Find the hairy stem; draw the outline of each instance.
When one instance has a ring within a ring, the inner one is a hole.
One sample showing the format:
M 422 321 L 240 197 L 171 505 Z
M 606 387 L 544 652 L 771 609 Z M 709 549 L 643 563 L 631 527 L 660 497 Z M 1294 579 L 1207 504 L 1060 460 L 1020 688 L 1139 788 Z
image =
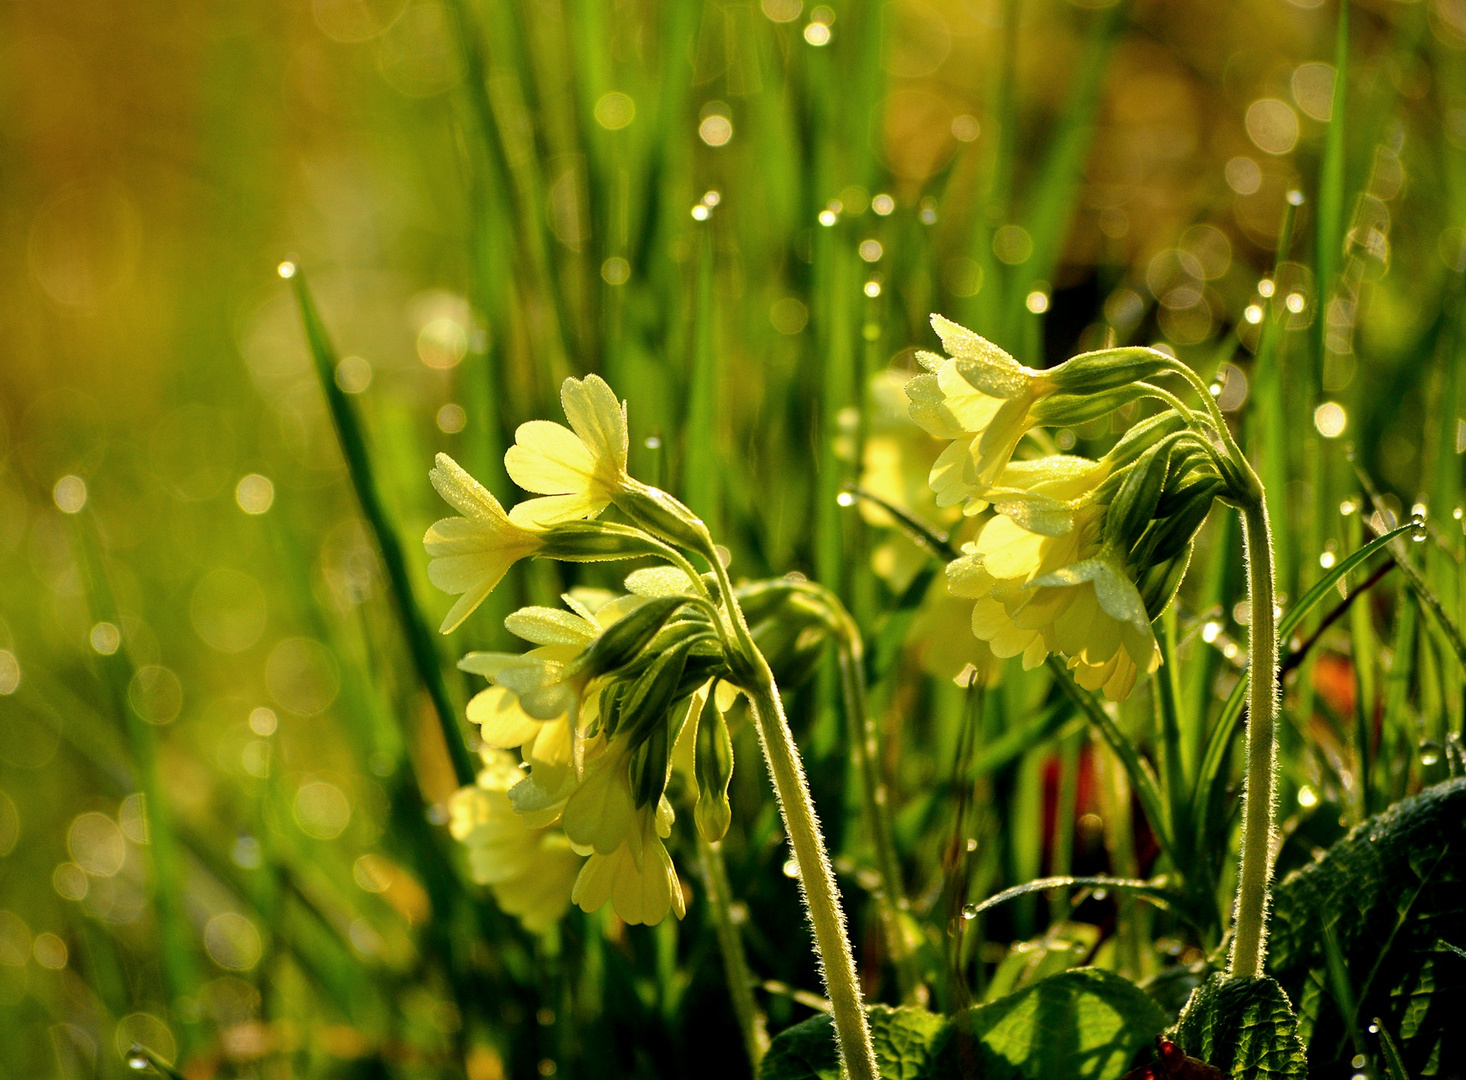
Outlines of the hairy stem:
M 1246 735 L 1246 782 L 1244 791 L 1241 857 L 1229 975 L 1255 978 L 1263 973 L 1266 948 L 1268 895 L 1272 866 L 1275 789 L 1275 729 L 1278 710 L 1277 685 L 1278 651 L 1275 610 L 1275 586 L 1270 527 L 1265 502 L 1259 489 L 1244 505 L 1244 539 L 1248 575 L 1250 608 L 1249 631 L 1250 682 Z
M 755 1075 L 769 1044 L 765 1017 L 753 996 L 753 982 L 740 935 L 732 915 L 731 892 L 720 846 L 705 839 L 697 831 L 697 840 L 703 873 L 704 885 L 723 962 L 731 1000 L 752 1070 Z
M 771 673 L 761 654 L 754 652 L 758 681 L 748 689 L 752 696 L 758 732 L 779 802 L 814 935 L 844 1069 L 850 1080 L 877 1080 L 879 1075 L 836 884 L 798 752 Z

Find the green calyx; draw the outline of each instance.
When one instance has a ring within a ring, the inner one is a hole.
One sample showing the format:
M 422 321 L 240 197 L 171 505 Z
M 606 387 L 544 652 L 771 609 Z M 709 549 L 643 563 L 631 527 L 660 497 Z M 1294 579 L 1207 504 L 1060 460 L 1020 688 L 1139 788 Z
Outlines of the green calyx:
M 556 526 L 545 534 L 544 543 L 537 553 L 538 557 L 570 562 L 593 562 L 629 559 L 658 554 L 663 549 L 659 543 L 640 529 L 611 522 L 589 520 L 565 523 Z
M 1174 362 L 1167 354 L 1147 347 L 1123 347 L 1080 354 L 1046 372 L 1048 378 L 1058 389 L 1061 394 L 1094 395 L 1116 390 L 1147 379 L 1169 367 Z
M 726 835 L 731 823 L 731 809 L 728 793 L 734 763 L 730 736 L 724 715 L 715 707 L 705 707 L 696 727 L 695 770 L 699 792 L 694 812 L 696 826 L 703 838 L 711 843 L 719 841 Z

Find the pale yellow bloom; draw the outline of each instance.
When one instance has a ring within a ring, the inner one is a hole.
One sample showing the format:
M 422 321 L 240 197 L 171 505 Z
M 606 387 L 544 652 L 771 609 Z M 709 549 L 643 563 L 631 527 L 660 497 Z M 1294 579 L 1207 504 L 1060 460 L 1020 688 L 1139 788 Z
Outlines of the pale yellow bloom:
M 582 860 L 561 830 L 529 828 L 512 807 L 507 792 L 520 781 L 522 775 L 509 754 L 492 750 L 484 754 L 485 767 L 474 785 L 460 789 L 449 801 L 449 826 L 452 836 L 466 846 L 471 874 L 476 882 L 490 886 L 501 909 L 518 918 L 530 931 L 543 932 L 553 926 L 567 910 Z
M 516 523 L 527 526 L 543 526 L 597 516 L 613 499 L 616 493 L 629 482 L 627 471 L 629 439 L 625 408 L 605 381 L 593 374 L 580 381 L 570 377 L 562 386 L 561 399 L 570 427 L 549 421 L 531 421 L 518 426 L 515 445 L 506 452 L 505 465 L 510 477 L 522 488 L 542 496 L 516 505 L 510 515 Z
M 670 833 L 674 813 L 666 799 L 661 798 L 654 813 L 649 805 L 636 813 L 625 840 L 609 853 L 594 852 L 581 869 L 574 885 L 572 900 L 585 911 L 592 912 L 610 901 L 617 916 L 627 923 L 653 925 L 661 922 L 672 911 L 680 919 L 685 916 L 685 902 L 680 883 L 663 841 Z
M 542 812 L 564 800 L 558 793 L 565 792 L 576 754 L 575 740 L 599 717 L 600 685 L 576 663 L 603 631 L 645 602 L 643 597 L 626 596 L 588 608 L 575 591 L 565 597 L 576 610 L 533 607 L 521 609 L 504 620 L 507 628 L 516 635 L 539 646 L 524 654 L 471 652 L 458 663 L 461 669 L 487 677 L 494 685 L 474 696 L 467 707 L 468 720 L 479 725 L 482 739 L 488 746 L 507 749 L 518 747 L 535 768 L 536 810 Z
M 528 824 L 559 823 L 573 851 L 589 857 L 576 880 L 571 899 L 589 913 L 610 901 L 618 917 L 630 924 L 655 924 L 674 910 L 679 918 L 686 914 L 681 889 L 663 841 L 669 834 L 675 814 L 665 797 L 638 809 L 630 784 L 628 753 L 623 745 L 596 740 L 579 781 L 569 768 L 556 773 L 565 779 L 557 791 L 540 788 L 542 767 L 536 764 L 530 777 L 515 786 L 511 801 Z
M 1015 463 L 1006 468 L 992 494 L 999 511 L 948 568 L 949 587 L 955 595 L 974 599 L 972 631 L 1000 657 L 1022 656 L 1025 669 L 1039 665 L 1051 652 L 1067 655 L 1077 681 L 1088 689 L 1102 689 L 1113 701 L 1127 697 L 1140 673 L 1151 673 L 1159 666 L 1160 656 L 1144 605 L 1122 559 L 1102 547 L 1105 507 L 1086 498 L 1108 471 L 1106 465 L 1077 458 L 1054 457 L 1033 462 Z
M 1033 406 L 1058 389 L 1046 373 L 1026 367 L 984 338 L 935 314 L 931 321 L 951 359 L 920 352 L 917 358 L 928 370 L 906 384 L 912 418 L 934 437 L 951 441 L 934 463 L 928 480 L 940 507 L 962 505 L 965 514 L 976 514 L 987 506 L 986 493 L 1010 460 L 1019 441 L 1036 423 Z
M 544 545 L 541 532 L 510 519 L 494 496 L 478 483 L 449 456 L 439 453 L 429 478 L 441 496 L 463 516 L 442 519 L 429 528 L 423 543 L 431 559 L 428 568 L 429 579 L 439 589 L 460 596 L 446 616 L 440 628 L 443 633 L 451 632 L 491 593 L 513 563 L 538 551 Z

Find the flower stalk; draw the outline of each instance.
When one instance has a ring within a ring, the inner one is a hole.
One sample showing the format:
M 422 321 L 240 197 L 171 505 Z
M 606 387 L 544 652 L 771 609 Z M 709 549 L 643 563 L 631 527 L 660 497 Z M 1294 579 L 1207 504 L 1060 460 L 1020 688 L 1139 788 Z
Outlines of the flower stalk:
M 767 662 L 755 650 L 756 682 L 749 690 L 760 740 L 773 782 L 798 873 L 798 878 L 813 929 L 844 1071 L 851 1080 L 878 1080 L 878 1069 L 837 888 L 799 755 Z
M 1242 507 L 1250 605 L 1249 632 L 1250 681 L 1246 737 L 1246 777 L 1243 800 L 1241 858 L 1229 974 L 1235 977 L 1257 977 L 1263 973 L 1266 951 L 1268 903 L 1274 844 L 1278 652 L 1276 622 L 1274 568 L 1270 528 L 1265 501 L 1254 477 L 1254 491 Z
M 752 1070 L 755 1075 L 769 1044 L 766 1019 L 753 994 L 753 979 L 749 969 L 740 934 L 732 913 L 731 892 L 720 844 L 710 842 L 697 831 L 697 843 L 706 895 L 723 961 L 729 993 Z

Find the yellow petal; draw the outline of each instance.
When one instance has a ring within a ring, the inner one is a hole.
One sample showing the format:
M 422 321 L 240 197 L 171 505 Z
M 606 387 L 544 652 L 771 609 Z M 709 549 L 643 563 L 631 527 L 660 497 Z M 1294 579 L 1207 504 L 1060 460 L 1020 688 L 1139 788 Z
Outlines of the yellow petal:
M 624 474 L 627 464 L 629 440 L 624 404 L 618 400 L 608 384 L 597 375 L 591 374 L 581 381 L 568 377 L 562 385 L 561 398 L 565 413 L 572 429 L 592 454 L 600 470 Z
M 554 608 L 530 606 L 518 610 L 505 618 L 505 628 L 522 639 L 541 645 L 559 644 L 585 647 L 598 635 L 600 627 L 587 621 L 576 613 Z
M 429 474 L 430 481 L 442 497 L 465 517 L 477 519 L 487 517 L 503 519 L 505 515 L 499 502 L 455 461 L 448 454 L 438 453 L 435 459 L 435 467 Z
M 516 443 L 506 452 L 505 465 L 511 477 L 521 488 L 539 494 L 554 495 L 586 491 L 595 473 L 596 461 L 592 451 L 570 430 L 559 424 L 548 421 L 534 420 L 520 425 L 515 433 Z
M 563 819 L 565 833 L 573 843 L 591 847 L 600 854 L 609 854 L 626 842 L 636 824 L 636 813 L 624 755 L 617 754 L 593 768 L 587 768 L 583 781 L 566 804 Z
M 466 714 L 468 721 L 479 726 L 481 738 L 486 745 L 500 749 L 508 749 L 518 747 L 537 738 L 543 723 L 533 719 L 523 712 L 515 695 L 502 687 L 494 686 L 478 693 L 467 703 Z

